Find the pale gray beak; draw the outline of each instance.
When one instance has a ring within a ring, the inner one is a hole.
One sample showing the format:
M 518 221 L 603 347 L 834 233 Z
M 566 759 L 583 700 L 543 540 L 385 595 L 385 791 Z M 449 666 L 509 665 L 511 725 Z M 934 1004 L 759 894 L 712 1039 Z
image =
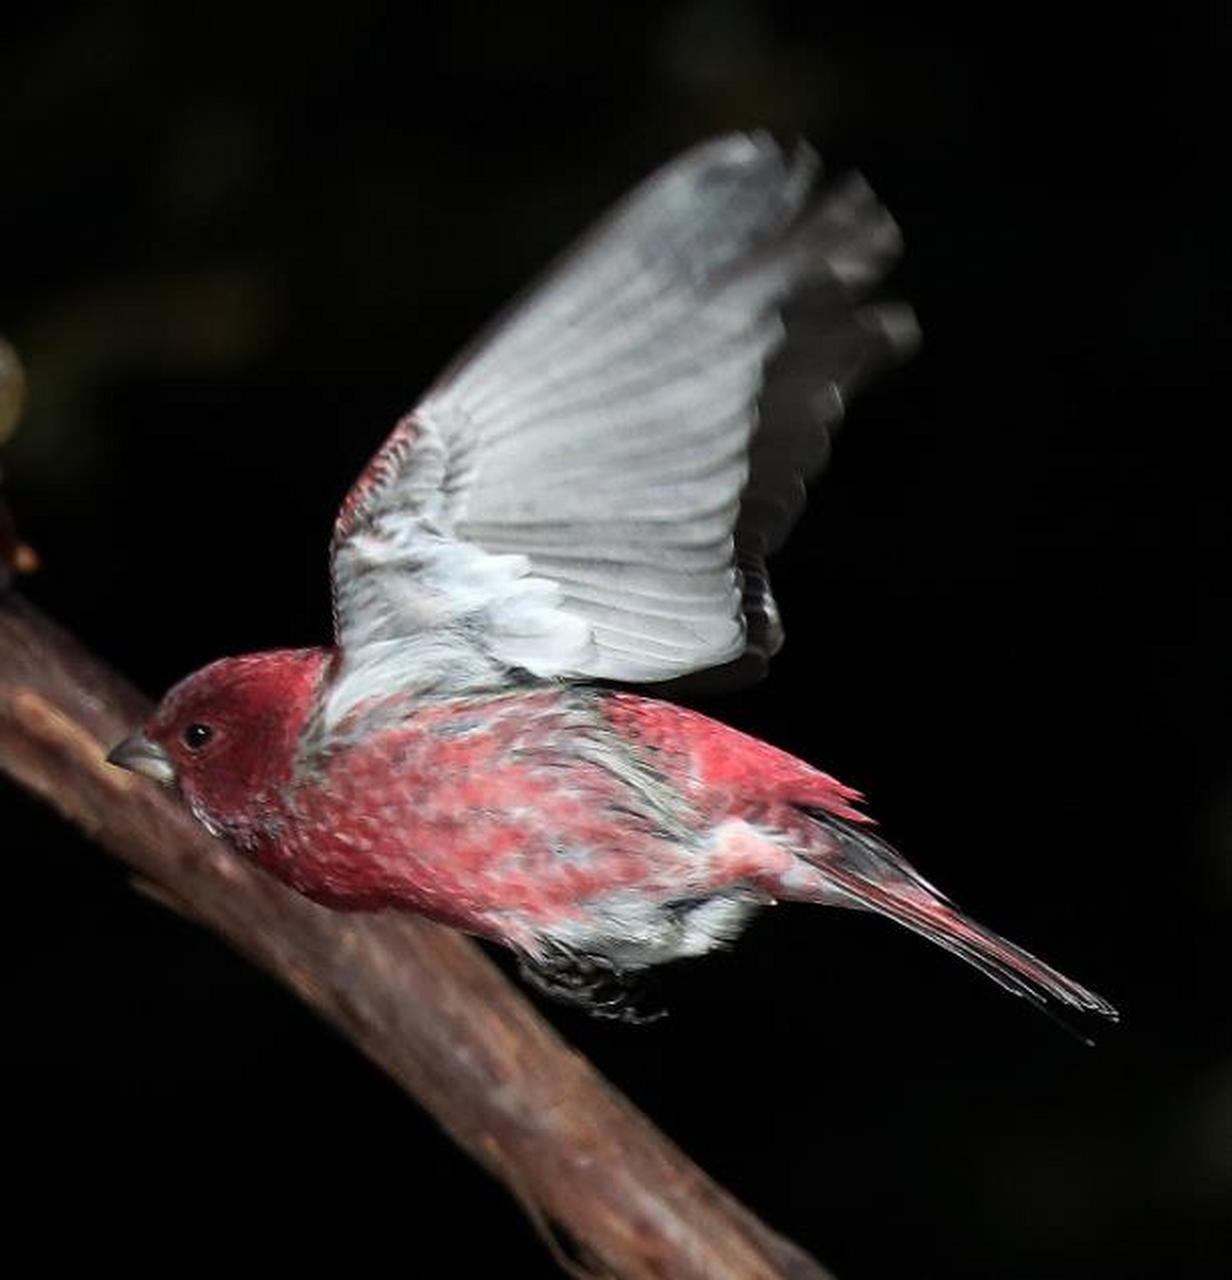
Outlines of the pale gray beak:
M 164 786 L 173 786 L 177 779 L 174 764 L 164 749 L 147 738 L 142 732 L 137 731 L 119 743 L 106 757 L 108 763 L 145 776 Z

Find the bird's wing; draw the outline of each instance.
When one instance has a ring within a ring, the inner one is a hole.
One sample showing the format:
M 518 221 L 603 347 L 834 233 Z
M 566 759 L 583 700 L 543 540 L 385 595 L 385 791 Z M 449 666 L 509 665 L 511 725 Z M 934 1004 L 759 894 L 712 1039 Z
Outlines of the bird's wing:
M 783 540 L 803 505 L 803 481 L 820 466 L 849 390 L 870 368 L 910 346 L 915 328 L 906 308 L 857 305 L 899 250 L 898 229 L 862 180 L 854 176 L 817 195 L 818 161 L 807 147 L 785 150 L 765 134 L 724 136 L 685 153 L 630 194 L 449 370 L 387 440 L 343 503 L 331 548 L 336 630 L 344 662 L 332 696 L 337 716 L 380 690 L 407 685 L 457 693 L 519 668 L 539 676 L 659 681 L 772 653 L 782 638 L 762 562 Z

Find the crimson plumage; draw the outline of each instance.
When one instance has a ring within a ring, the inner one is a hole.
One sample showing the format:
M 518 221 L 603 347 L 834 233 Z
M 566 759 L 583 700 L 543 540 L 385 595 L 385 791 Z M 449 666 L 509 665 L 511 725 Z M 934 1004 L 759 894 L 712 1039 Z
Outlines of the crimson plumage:
M 594 682 L 747 681 L 762 671 L 782 636 L 763 561 L 785 539 L 854 385 L 909 345 L 915 329 L 905 308 L 861 301 L 898 249 L 895 226 L 859 179 L 816 193 L 816 159 L 755 134 L 720 139 L 689 152 L 638 189 L 460 362 L 398 427 L 343 503 L 332 548 L 336 641 L 332 648 L 251 655 L 214 663 L 171 690 L 143 730 L 112 753 L 116 762 L 178 785 L 201 821 L 297 890 L 335 909 L 415 911 L 514 948 L 531 976 L 553 993 L 593 1003 L 601 983 L 730 942 L 757 908 L 782 899 L 873 909 L 964 957 L 1013 992 L 1111 1016 L 1108 1003 L 962 915 L 873 832 L 853 790 L 802 761 L 693 711 Z

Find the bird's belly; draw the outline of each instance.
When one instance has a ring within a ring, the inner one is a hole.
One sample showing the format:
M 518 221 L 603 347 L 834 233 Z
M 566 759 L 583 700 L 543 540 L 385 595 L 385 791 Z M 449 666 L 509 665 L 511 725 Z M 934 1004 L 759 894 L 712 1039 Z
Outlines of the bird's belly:
M 756 910 L 773 902 L 773 897 L 756 886 L 747 883 L 726 886 L 701 897 L 663 900 L 634 891 L 616 892 L 587 902 L 584 914 L 536 922 L 516 944 L 530 954 L 569 954 L 602 960 L 615 971 L 635 971 L 682 958 L 698 956 L 733 942 Z
M 400 909 L 413 911 L 470 931 L 503 938 L 537 922 L 580 921 L 590 916 L 590 903 L 618 898 L 660 900 L 676 886 L 688 894 L 690 849 L 641 832 L 619 829 L 582 831 L 553 824 L 551 810 L 524 814 L 509 810 L 475 809 L 457 821 L 427 823 L 408 818 L 394 824 L 356 819 L 330 829 L 317 826 L 286 833 L 277 844 L 258 849 L 258 857 L 265 867 L 307 896 L 337 909 Z
M 535 804 L 473 804 L 456 814 L 357 805 L 339 814 L 301 812 L 280 839 L 256 850 L 262 865 L 305 895 L 336 910 L 408 910 L 532 953 L 546 945 L 602 956 L 621 968 L 638 968 L 683 956 L 699 955 L 735 937 L 757 905 L 772 899 L 763 886 L 786 855 L 740 822 L 669 837 L 608 806 L 593 806 L 566 787 L 538 796 Z
M 660 775 L 647 771 L 609 736 L 598 736 L 591 714 L 554 694 L 500 699 L 500 707 L 445 704 L 332 757 L 324 778 L 287 797 L 278 839 L 257 854 L 269 869 L 306 895 L 336 908 L 411 910 L 525 948 L 543 934 L 594 941 L 621 936 L 630 951 L 692 953 L 730 932 L 749 910 L 745 891 L 700 915 L 695 908 L 725 890 L 754 884 L 787 855 L 745 824 L 705 811 Z

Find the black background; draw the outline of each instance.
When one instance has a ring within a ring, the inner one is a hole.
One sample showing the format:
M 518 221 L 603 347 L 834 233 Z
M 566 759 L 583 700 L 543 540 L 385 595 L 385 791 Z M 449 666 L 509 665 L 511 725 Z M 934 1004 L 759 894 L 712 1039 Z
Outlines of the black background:
M 1232 887 L 1232 775 L 1227 752 L 1203 750 L 1227 722 L 1227 517 L 1199 380 L 1215 254 L 1201 184 L 1204 31 L 1195 9 L 1025 6 L 975 17 L 930 6 L 556 3 L 269 10 L 222 0 L 200 11 L 119 3 L 9 17 L 0 63 L 5 129 L 0 324 L 28 360 L 33 402 L 3 460 L 12 501 L 46 568 L 25 589 L 152 693 L 213 656 L 326 638 L 324 547 L 335 503 L 395 418 L 482 321 L 623 189 L 687 144 L 729 127 L 765 125 L 809 136 L 838 167 L 858 163 L 904 226 L 909 254 L 893 285 L 917 306 L 927 343 L 913 363 L 863 396 L 775 578 L 790 640 L 765 685 L 707 708 L 862 786 L 891 838 L 971 911 L 1109 996 L 1125 1016 L 1091 1051 L 926 944 L 866 916 L 792 908 L 765 915 L 735 951 L 664 976 L 671 1019 L 636 1030 L 547 1011 L 576 1043 L 718 1179 L 846 1277 L 1138 1277 L 1226 1275 L 1220 1242 L 1232 1196 L 1232 1059 L 1223 971 Z M 550 1275 L 552 1266 L 511 1200 L 353 1051 L 220 944 L 130 892 L 123 870 L 7 784 L 0 789 L 4 898 L 8 1227 L 47 1269 L 373 1271 L 425 1276 Z

